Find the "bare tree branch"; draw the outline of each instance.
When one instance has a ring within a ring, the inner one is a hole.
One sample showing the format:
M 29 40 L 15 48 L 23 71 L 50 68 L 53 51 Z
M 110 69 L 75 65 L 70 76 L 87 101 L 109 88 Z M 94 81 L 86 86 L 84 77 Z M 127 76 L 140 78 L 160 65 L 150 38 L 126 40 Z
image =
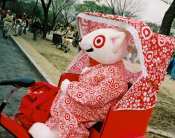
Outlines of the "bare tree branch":
M 112 8 L 112 4 L 111 6 L 112 2 L 111 3 L 112 0 L 110 2 L 107 0 L 104 1 L 106 2 L 108 6 Z
M 75 0 L 54 0 L 52 3 L 52 7 L 55 7 L 53 8 L 52 9 L 53 16 L 52 21 L 52 28 L 55 29 L 57 29 L 54 27 L 56 27 L 58 23 L 57 20 L 58 22 L 58 17 L 62 16 L 61 17 L 61 20 L 65 22 L 66 25 L 68 21 L 69 22 L 71 17 L 68 16 L 69 13 L 70 15 L 70 10 L 69 6 L 70 7 L 74 4 Z
M 124 12 L 126 4 L 126 0 L 124 0 L 124 3 L 122 11 L 122 17 L 124 14 Z
M 169 5 L 171 4 L 171 2 L 166 0 L 160 0 L 163 2 Z
M 107 0 L 106 0 L 107 4 L 111 6 L 110 7 L 114 9 L 114 14 L 117 14 L 123 16 L 134 16 L 134 17 L 138 16 L 138 14 L 141 10 L 142 8 L 141 3 L 144 1 L 140 0 L 141 1 L 135 0 L 109 0 L 111 1 Z
M 32 12 L 32 17 L 34 17 L 36 8 L 37 8 L 38 2 L 40 0 L 36 0 L 35 5 Z

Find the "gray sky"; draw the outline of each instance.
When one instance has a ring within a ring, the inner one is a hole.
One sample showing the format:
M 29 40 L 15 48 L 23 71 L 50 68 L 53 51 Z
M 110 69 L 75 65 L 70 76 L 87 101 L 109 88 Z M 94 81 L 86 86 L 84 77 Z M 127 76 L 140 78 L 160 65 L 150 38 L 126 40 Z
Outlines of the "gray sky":
M 141 19 L 143 19 L 143 20 L 159 24 L 161 24 L 162 18 L 163 20 L 164 13 L 165 13 L 169 6 L 170 5 L 168 5 L 160 0 L 143 0 L 144 2 L 144 8 L 141 14 L 140 15 Z M 78 0 L 77 1 L 81 2 L 84 0 Z M 166 0 L 169 1 L 173 1 L 171 0 Z M 100 0 L 103 1 L 105 0 Z
M 160 24 L 167 9 L 168 9 L 169 5 L 166 4 L 160 0 L 145 0 L 146 4 L 144 11 L 141 15 L 141 19 L 142 18 L 147 21 L 149 21 Z

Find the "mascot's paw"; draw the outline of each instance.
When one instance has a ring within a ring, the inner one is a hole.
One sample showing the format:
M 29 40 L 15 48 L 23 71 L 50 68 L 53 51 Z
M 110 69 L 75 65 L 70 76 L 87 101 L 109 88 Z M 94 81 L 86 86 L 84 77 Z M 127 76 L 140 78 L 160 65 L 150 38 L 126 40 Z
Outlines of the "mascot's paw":
M 67 89 L 69 84 L 70 84 L 70 81 L 67 79 L 65 79 L 61 84 L 61 90 L 64 94 L 65 93 Z
M 82 74 L 91 70 L 89 67 L 85 67 L 82 71 L 81 74 Z
M 59 138 L 59 136 L 57 134 L 44 124 L 42 123 L 34 123 L 30 129 L 29 130 L 30 135 L 31 134 L 33 138 Z

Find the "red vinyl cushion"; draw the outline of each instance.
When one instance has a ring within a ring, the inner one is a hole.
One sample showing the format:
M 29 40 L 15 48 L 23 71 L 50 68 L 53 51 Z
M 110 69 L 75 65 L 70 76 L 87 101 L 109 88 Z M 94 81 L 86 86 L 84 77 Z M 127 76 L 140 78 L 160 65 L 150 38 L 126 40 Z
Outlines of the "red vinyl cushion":
M 139 111 L 133 110 L 115 111 L 111 111 L 108 116 L 105 122 L 104 127 L 104 128 L 101 134 L 101 138 L 131 138 L 144 137 L 149 121 L 152 111 L 152 109 L 148 109 L 150 110 L 137 110 Z
M 145 134 L 149 121 L 152 111 L 152 109 L 148 109 L 150 110 L 134 111 L 136 110 L 122 111 L 111 111 L 106 119 L 106 120 L 100 133 L 97 132 L 94 128 L 92 129 L 91 130 L 90 138 L 144 138 L 145 136 Z

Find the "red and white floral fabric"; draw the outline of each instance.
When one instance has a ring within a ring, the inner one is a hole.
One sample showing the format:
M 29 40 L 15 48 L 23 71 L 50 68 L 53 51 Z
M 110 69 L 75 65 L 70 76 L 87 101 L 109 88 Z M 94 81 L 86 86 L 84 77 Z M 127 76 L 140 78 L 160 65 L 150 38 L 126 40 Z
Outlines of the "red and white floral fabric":
M 100 64 L 89 68 L 92 68 L 81 74 L 79 79 L 82 81 L 76 82 L 71 82 L 67 91 L 66 95 L 59 96 L 59 95 L 55 98 L 54 102 L 51 108 L 51 116 L 46 123 L 50 128 L 54 129 L 60 133 L 60 138 L 83 138 L 88 137 L 89 133 L 87 129 L 96 121 L 104 119 L 108 111 L 113 104 L 112 110 L 118 111 L 119 110 L 143 110 L 151 108 L 155 105 L 157 97 L 157 93 L 159 89 L 160 83 L 164 78 L 169 60 L 172 54 L 174 48 L 175 43 L 175 39 L 161 35 L 153 33 L 148 26 L 141 21 L 135 20 L 131 18 L 121 17 L 112 15 L 108 15 L 99 13 L 85 13 L 79 15 L 77 19 L 81 36 L 83 36 L 97 29 L 102 28 L 112 28 L 121 27 L 125 28 L 126 24 L 129 26 L 126 28 L 132 34 L 133 38 L 132 42 L 136 43 L 138 49 L 140 53 L 140 57 L 142 64 L 142 74 L 137 81 L 133 84 L 131 88 L 127 91 L 127 87 L 128 78 L 127 73 L 122 62 L 120 62 L 115 65 L 102 65 Z M 84 67 L 88 66 L 88 57 L 85 53 L 81 52 L 81 53 L 68 68 L 68 72 L 81 73 Z M 121 94 L 127 92 L 122 99 L 118 103 L 116 98 Z M 134 36 L 137 35 L 138 39 Z
M 169 61 L 175 47 L 175 38 L 153 33 L 149 27 L 141 21 L 131 18 L 105 14 L 99 13 L 81 13 L 77 18 L 79 26 L 80 34 L 83 36 L 97 29 L 104 28 L 112 28 L 121 27 L 124 29 L 128 30 L 131 34 L 134 39 L 130 42 L 134 42 L 138 47 L 137 48 L 140 53 L 140 59 L 142 63 L 143 73 L 142 77 L 139 78 L 129 90 L 119 103 L 116 104 L 113 108 L 113 110 L 143 110 L 151 108 L 156 104 L 157 100 L 157 94 L 161 81 L 164 79 Z M 134 38 L 137 35 L 139 39 Z
M 124 93 L 128 91 L 128 86 L 126 76 L 126 71 L 124 65 L 122 61 L 112 65 L 104 65 L 100 64 L 93 66 L 89 67 L 86 71 L 81 74 L 80 75 L 79 81 L 72 81 L 69 85 L 65 95 L 58 95 L 55 99 L 51 108 L 51 116 L 46 124 L 53 130 L 56 130 L 60 134 L 59 138 L 84 138 L 89 136 L 88 128 L 92 126 L 96 121 L 104 120 L 112 104 L 114 104 L 119 96 Z

